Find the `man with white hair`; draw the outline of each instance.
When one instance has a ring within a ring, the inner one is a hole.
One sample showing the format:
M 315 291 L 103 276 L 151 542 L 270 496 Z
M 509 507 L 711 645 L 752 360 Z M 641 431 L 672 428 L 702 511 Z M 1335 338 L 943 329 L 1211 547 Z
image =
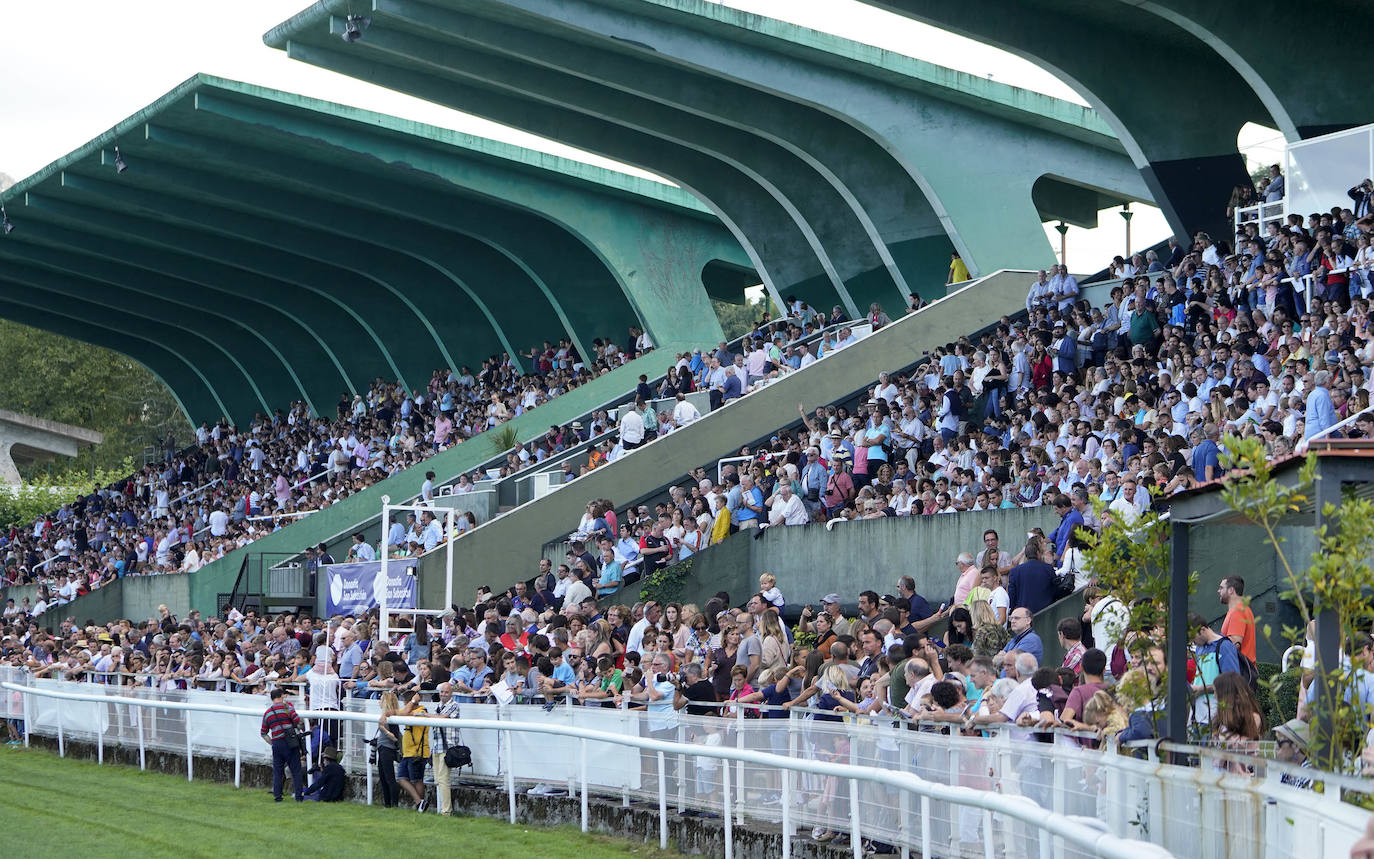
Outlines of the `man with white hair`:
M 782 480 L 778 484 L 776 496 L 771 500 L 770 525 L 805 525 L 810 521 L 811 517 L 801 498 L 792 492 L 790 480 Z M 795 469 L 790 464 L 788 468 Z
M 956 566 L 959 571 L 959 576 L 954 593 L 953 600 L 953 605 L 962 605 L 967 598 L 969 593 L 978 582 L 980 570 L 975 564 L 973 555 L 968 552 L 961 552 L 956 559 Z
M 1304 439 L 1309 439 L 1335 425 L 1338 421 L 1330 395 L 1331 373 L 1326 370 L 1318 370 L 1313 377 L 1313 388 L 1306 398 Z
M 620 441 L 625 451 L 634 450 L 643 444 L 645 436 L 645 426 L 642 417 L 631 402 L 621 407 L 619 426 L 619 435 Z

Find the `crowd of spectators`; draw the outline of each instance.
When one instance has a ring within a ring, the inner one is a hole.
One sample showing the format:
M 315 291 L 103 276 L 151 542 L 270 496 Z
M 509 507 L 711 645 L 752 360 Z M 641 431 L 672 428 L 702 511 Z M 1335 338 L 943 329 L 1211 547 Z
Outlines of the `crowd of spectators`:
M 223 420 L 196 428 L 194 445 L 180 451 L 169 436 L 164 461 L 83 497 L 28 526 L 0 534 L 0 584 L 39 584 L 39 595 L 20 606 L 33 617 L 123 576 L 192 572 L 230 552 L 538 406 L 653 349 L 648 334 L 633 328 L 628 348 L 597 339 L 595 361 L 585 364 L 568 341 L 520 353 L 532 368 L 528 372 L 505 355 L 486 360 L 475 374 L 468 366 L 435 371 L 425 389 L 408 392 L 398 384 L 376 380 L 366 395 L 341 395 L 334 417 L 317 417 L 303 401 L 256 419 L 244 430 Z M 685 394 L 708 390 L 712 409 L 857 340 L 851 328 L 840 328 L 815 338 L 826 326 L 849 321 L 838 306 L 828 318 L 793 299 L 791 316 L 776 322 L 760 321 L 744 342 L 751 350 L 748 364 L 735 364 L 725 341 L 714 350 L 678 354 L 663 380 L 652 384 L 642 374 L 632 402 L 617 412 L 618 424 L 604 408 L 593 413 L 588 424 L 553 425 L 538 439 L 517 444 L 495 470 L 497 478 L 509 476 L 620 426 L 619 440 L 594 444 L 586 461 L 564 465 L 567 481 L 702 416 Z M 419 522 L 392 551 L 417 555 L 435 546 Z M 480 470 L 458 478 L 453 491 L 464 494 L 491 474 Z M 364 560 L 378 550 L 363 543 L 347 560 Z M 677 400 L 675 408 L 655 415 L 654 399 Z M 312 547 L 311 565 L 331 561 L 322 547 Z M 435 476 L 428 473 L 421 500 L 433 497 Z M 457 534 L 477 524 L 470 513 L 458 523 Z M 639 423 L 638 442 L 625 437 L 625 426 Z M 875 305 L 869 325 L 890 321 Z M 439 531 L 439 543 L 454 536 Z

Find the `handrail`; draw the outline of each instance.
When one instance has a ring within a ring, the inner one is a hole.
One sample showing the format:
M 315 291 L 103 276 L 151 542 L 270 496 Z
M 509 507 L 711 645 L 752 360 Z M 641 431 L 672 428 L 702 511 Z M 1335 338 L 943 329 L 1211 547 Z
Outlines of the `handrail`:
M 1312 442 L 1320 440 L 1324 437 L 1341 430 L 1357 421 L 1360 417 L 1374 412 L 1374 405 L 1350 415 L 1333 425 L 1309 437 L 1301 439 L 1295 446 L 1295 453 L 1304 454 Z
M 714 758 L 738 764 L 752 764 L 803 773 L 864 781 L 906 791 L 924 799 L 940 801 L 1005 815 L 1050 836 L 1056 836 L 1093 855 L 1124 859 L 1172 856 L 1158 845 L 1122 838 L 1067 815 L 1044 808 L 1028 798 L 929 781 L 911 773 L 815 760 L 804 760 L 755 750 L 668 741 L 565 725 L 458 718 L 392 716 L 387 721 L 398 725 L 541 734 L 625 746 L 656 753 Z M 142 699 L 130 697 L 117 700 L 131 706 L 205 712 L 261 718 L 263 711 L 217 704 Z M 92 703 L 111 703 L 110 696 L 73 693 L 27 686 L 5 681 L 0 688 L 26 695 Z M 303 719 L 376 723 L 373 714 L 336 710 L 298 710 Z M 664 780 L 660 779 L 660 806 L 662 810 Z

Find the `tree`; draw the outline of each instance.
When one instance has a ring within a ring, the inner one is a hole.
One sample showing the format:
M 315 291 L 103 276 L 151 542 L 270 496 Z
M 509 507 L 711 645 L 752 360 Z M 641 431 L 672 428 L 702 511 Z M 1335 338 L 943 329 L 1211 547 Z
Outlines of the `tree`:
M 1344 497 L 1340 505 L 1327 504 L 1322 512 L 1328 522 L 1334 515 L 1339 523 L 1333 534 L 1325 525 L 1317 532 L 1317 546 L 1304 569 L 1297 569 L 1283 549 L 1284 538 L 1277 532 L 1284 519 L 1298 513 L 1310 502 L 1317 471 L 1316 455 L 1309 453 L 1293 485 L 1285 486 L 1274 480 L 1264 446 L 1258 438 L 1225 437 L 1222 465 L 1236 474 L 1223 485 L 1222 496 L 1228 507 L 1265 532 L 1265 543 L 1275 550 L 1283 578 L 1280 595 L 1297 609 L 1303 626 L 1285 627 L 1279 632 L 1283 644 L 1305 644 L 1308 624 L 1320 615 L 1334 618 L 1338 624 L 1341 652 L 1347 656 L 1361 652 L 1358 642 L 1374 625 L 1374 607 L 1368 596 L 1374 588 L 1374 502 L 1354 496 Z M 1328 683 L 1333 691 L 1329 701 L 1318 694 L 1311 712 L 1314 764 L 1331 771 L 1357 772 L 1369 716 L 1360 703 L 1360 670 L 1350 658 L 1335 666 L 1323 665 L 1313 684 Z M 1274 632 L 1267 624 L 1260 631 L 1271 640 Z
M 65 473 L 89 475 L 93 468 L 114 469 L 128 461 L 137 463 L 145 445 L 158 445 L 170 430 L 182 443 L 190 440 L 191 425 L 169 389 L 147 368 L 128 357 L 114 351 L 13 322 L 0 320 L 0 365 L 6 369 L 0 376 L 0 408 L 100 431 L 106 437 L 102 444 L 84 451 L 73 461 L 60 465 L 52 482 L 64 485 L 80 479 L 59 477 Z M 49 470 L 30 467 L 26 479 Z

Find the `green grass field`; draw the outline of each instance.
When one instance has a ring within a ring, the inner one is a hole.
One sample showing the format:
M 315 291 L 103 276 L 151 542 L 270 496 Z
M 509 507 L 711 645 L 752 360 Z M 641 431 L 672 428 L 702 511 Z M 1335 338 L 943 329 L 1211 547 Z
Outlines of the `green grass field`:
M 187 782 L 183 776 L 63 759 L 50 752 L 20 747 L 0 747 L 0 827 L 10 855 L 29 857 L 88 855 L 191 856 L 258 855 L 297 856 L 394 856 L 414 852 L 427 855 L 469 844 L 488 857 L 657 857 L 675 856 L 651 846 L 598 835 L 584 835 L 575 827 L 546 828 L 508 824 L 488 818 L 451 817 L 351 804 L 273 803 L 269 791 L 199 781 Z

